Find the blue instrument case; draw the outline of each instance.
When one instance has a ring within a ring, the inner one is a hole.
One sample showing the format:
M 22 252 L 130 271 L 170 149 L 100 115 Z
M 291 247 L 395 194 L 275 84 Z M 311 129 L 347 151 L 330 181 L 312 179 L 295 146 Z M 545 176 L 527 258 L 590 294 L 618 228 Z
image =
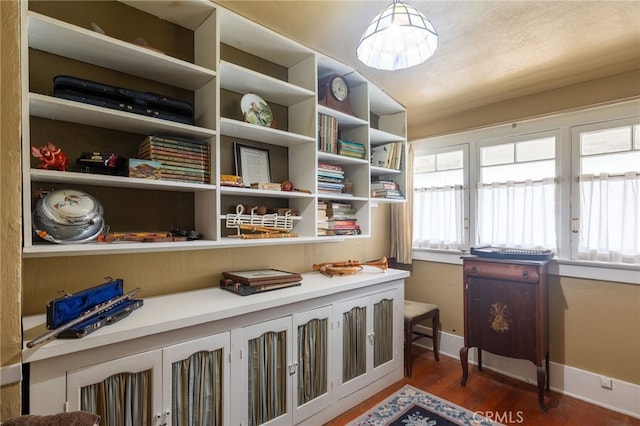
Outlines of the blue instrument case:
M 122 279 L 111 279 L 104 283 L 51 301 L 47 304 L 46 317 L 47 329 L 54 330 L 78 318 L 97 306 L 110 301 L 124 294 L 124 284 Z M 57 335 L 60 338 L 81 338 L 103 327 L 114 323 L 126 317 L 132 312 L 143 305 L 143 299 L 126 299 L 102 311 L 98 311 L 83 321 Z

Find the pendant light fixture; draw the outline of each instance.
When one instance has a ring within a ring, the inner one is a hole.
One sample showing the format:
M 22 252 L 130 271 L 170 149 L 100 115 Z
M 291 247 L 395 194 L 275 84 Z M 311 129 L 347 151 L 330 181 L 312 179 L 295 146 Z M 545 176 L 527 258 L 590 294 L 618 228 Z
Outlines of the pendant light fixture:
M 371 67 L 384 70 L 397 70 L 412 67 L 422 63 L 432 56 L 437 48 L 438 42 L 438 36 L 430 21 L 419 11 L 403 2 L 395 0 L 375 17 L 368 27 L 357 46 L 356 51 L 358 59 L 365 64 Z

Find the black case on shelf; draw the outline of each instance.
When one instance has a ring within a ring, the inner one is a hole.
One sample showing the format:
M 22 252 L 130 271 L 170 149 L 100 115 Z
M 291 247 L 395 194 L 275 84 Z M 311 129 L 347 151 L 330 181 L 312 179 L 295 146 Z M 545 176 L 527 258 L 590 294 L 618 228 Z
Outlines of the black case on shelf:
M 220 288 L 224 289 L 243 296 L 247 296 L 253 294 L 296 286 L 300 286 L 302 282 L 290 282 L 266 284 L 251 285 L 238 282 L 228 278 L 220 280 Z
M 183 101 L 166 97 L 152 92 L 142 92 L 69 76 L 59 75 L 54 78 L 54 96 L 61 98 L 118 110 L 188 124 L 194 124 L 194 114 L 192 105 Z
M 470 254 L 482 257 L 501 259 L 530 260 L 537 261 L 543 261 L 551 259 L 554 255 L 552 250 L 544 250 L 526 249 L 510 248 L 486 246 L 479 246 L 477 247 L 471 247 Z
M 47 329 L 53 330 L 66 324 L 78 318 L 94 307 L 123 295 L 124 284 L 122 279 L 114 279 L 107 282 L 51 301 L 47 304 L 46 315 L 46 321 Z M 140 308 L 143 304 L 143 299 L 130 299 L 124 300 L 97 314 L 92 316 L 57 335 L 58 338 L 79 338 L 99 329 L 104 326 L 112 324 L 126 317 L 134 310 Z

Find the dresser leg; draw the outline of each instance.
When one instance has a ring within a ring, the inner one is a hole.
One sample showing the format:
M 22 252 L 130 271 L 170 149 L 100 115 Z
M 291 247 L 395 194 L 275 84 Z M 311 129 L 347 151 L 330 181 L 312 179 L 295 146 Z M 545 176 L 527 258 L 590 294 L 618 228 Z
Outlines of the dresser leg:
M 545 360 L 546 376 L 546 391 L 548 391 L 550 390 L 550 386 L 549 371 L 550 371 L 549 366 L 549 353 L 547 353 L 546 356 Z
M 477 352 L 478 370 L 481 371 L 482 371 L 482 350 L 479 348 L 477 348 Z
M 461 386 L 465 386 L 466 384 L 467 379 L 468 375 L 468 348 L 466 347 L 461 347 L 460 352 L 459 351 L 462 368 L 463 375 L 462 376 L 461 382 Z
M 544 401 L 545 387 L 546 389 L 548 385 L 547 381 L 548 373 L 547 369 L 541 366 L 537 366 L 537 374 L 538 396 L 538 402 L 540 408 L 543 413 L 547 413 L 547 408 Z

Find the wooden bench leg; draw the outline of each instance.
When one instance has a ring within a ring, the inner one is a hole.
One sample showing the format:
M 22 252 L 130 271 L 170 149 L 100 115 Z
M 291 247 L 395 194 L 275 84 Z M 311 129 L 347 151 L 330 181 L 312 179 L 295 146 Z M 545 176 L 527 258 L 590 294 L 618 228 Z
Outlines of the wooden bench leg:
M 406 376 L 410 378 L 411 377 L 412 357 L 412 326 L 411 321 L 405 321 L 405 332 L 404 345 L 404 349 L 405 357 L 404 355 Z
M 436 361 L 439 361 L 439 344 L 438 342 L 439 328 L 440 323 L 439 318 L 439 310 L 436 310 L 435 314 L 433 318 L 432 331 L 432 335 L 434 355 Z

